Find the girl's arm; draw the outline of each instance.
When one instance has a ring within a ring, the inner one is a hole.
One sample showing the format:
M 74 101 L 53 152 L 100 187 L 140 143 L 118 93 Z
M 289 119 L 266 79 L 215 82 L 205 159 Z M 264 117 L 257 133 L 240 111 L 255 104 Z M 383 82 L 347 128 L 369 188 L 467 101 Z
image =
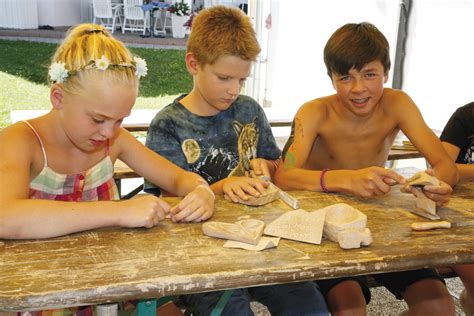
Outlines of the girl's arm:
M 91 229 L 110 226 L 141 227 L 151 227 L 164 217 L 169 207 L 166 203 L 153 196 L 120 202 L 66 202 L 46 200 L 29 199 L 29 193 L 30 171 L 32 167 L 34 153 L 41 150 L 37 140 L 32 132 L 23 124 L 16 124 L 0 132 L 0 238 L 48 238 Z
M 185 197 L 178 205 L 171 210 L 172 214 L 172 219 L 176 221 L 202 221 L 207 219 L 212 216 L 214 204 L 214 194 L 205 180 L 195 173 L 184 170 L 151 150 L 137 140 L 128 132 L 122 129 L 117 139 L 116 150 L 119 158 L 129 166 L 137 173 L 167 192 Z

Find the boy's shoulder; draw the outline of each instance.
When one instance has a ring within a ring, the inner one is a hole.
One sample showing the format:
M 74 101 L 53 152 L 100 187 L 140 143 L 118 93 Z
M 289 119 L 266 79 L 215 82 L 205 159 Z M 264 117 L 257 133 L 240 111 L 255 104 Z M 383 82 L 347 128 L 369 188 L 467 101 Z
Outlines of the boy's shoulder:
M 163 107 L 162 109 L 157 112 L 155 116 L 152 120 L 152 124 L 156 123 L 159 121 L 172 119 L 176 119 L 181 117 L 186 116 L 186 112 L 190 112 L 186 110 L 183 106 L 180 105 L 179 100 L 182 98 L 180 97 Z
M 239 95 L 239 96 L 234 102 L 233 106 L 239 109 L 247 107 L 250 108 L 262 109 L 262 108 L 258 102 L 251 97 L 246 95 Z
M 336 95 L 330 95 L 311 100 L 303 104 L 298 111 L 296 116 L 302 118 L 307 118 L 313 121 L 315 120 L 327 118 L 335 106 L 337 106 L 338 100 Z
M 395 105 L 400 104 L 400 101 L 406 101 L 411 100 L 410 96 L 405 92 L 401 90 L 397 89 L 389 88 L 384 88 L 382 98 L 381 100 L 384 105 L 388 105 L 391 106 Z
M 258 116 L 265 116 L 264 111 L 258 102 L 251 97 L 244 95 L 240 95 L 234 102 L 231 107 L 225 111 L 221 112 L 222 115 L 226 117 L 233 117 L 238 120 L 240 119 L 253 117 Z

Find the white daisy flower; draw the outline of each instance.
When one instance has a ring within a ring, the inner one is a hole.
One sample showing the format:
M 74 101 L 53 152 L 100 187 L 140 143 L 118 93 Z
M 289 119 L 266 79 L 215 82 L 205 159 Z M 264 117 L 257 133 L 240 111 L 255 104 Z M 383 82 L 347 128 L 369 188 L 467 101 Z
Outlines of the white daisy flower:
M 61 83 L 62 83 L 66 80 L 69 75 L 68 72 L 65 67 L 65 64 L 61 62 L 54 62 L 50 67 L 48 73 L 52 82 Z
M 109 66 L 109 61 L 104 55 L 99 59 L 95 60 L 95 64 L 96 68 L 103 71 L 106 70 Z
M 135 74 L 139 79 L 147 75 L 148 68 L 145 60 L 139 57 L 134 56 L 136 57 L 132 58 L 134 59 L 136 69 Z

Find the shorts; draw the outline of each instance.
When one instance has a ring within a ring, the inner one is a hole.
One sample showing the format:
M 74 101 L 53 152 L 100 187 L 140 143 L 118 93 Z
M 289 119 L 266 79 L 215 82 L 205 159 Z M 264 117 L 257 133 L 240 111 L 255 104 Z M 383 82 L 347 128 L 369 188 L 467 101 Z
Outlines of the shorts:
M 364 276 L 355 276 L 351 277 L 344 277 L 342 278 L 326 279 L 314 281 L 319 285 L 320 290 L 324 297 L 326 297 L 328 292 L 336 285 L 344 281 L 347 281 L 352 280 L 357 282 L 361 288 L 363 294 L 367 305 L 370 302 L 371 298 L 371 293 L 367 282 Z
M 435 279 L 439 280 L 445 284 L 444 280 L 437 271 L 436 269 L 430 268 L 424 268 L 422 269 L 414 270 L 388 273 L 376 274 L 371 275 L 377 282 L 384 286 L 398 299 L 403 299 L 402 294 L 406 289 L 406 288 L 420 280 L 427 279 Z
M 313 282 L 305 282 L 282 284 L 275 285 L 236 289 L 232 290 L 228 300 L 224 300 L 224 305 L 219 304 L 224 292 L 221 291 L 184 295 L 180 297 L 186 307 L 185 315 L 190 316 L 207 316 L 219 309 L 222 315 L 229 316 L 254 316 L 250 306 L 250 300 L 255 300 L 266 306 L 272 315 L 282 315 L 291 316 L 295 315 L 322 316 L 327 316 L 328 314 L 326 303 L 317 285 Z

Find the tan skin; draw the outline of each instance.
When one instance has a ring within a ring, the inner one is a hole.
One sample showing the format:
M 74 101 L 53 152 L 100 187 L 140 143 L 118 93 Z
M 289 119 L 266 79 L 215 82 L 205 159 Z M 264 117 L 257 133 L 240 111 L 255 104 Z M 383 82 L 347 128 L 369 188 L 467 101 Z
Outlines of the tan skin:
M 389 192 L 393 183 L 405 183 L 405 178 L 391 170 L 383 168 L 396 134 L 401 130 L 426 158 L 433 167 L 433 171 L 428 171 L 443 181 L 441 187 L 425 186 L 424 190 L 428 197 L 436 201 L 439 206 L 448 201 L 452 190 L 451 186 L 457 182 L 457 171 L 437 137 L 427 126 L 414 102 L 404 92 L 383 87 L 389 77 L 380 61 L 373 61 L 364 66 L 361 70 L 351 69 L 347 75 L 331 74 L 332 81 L 336 94 L 307 102 L 300 108 L 295 117 L 295 125 L 294 140 L 286 154 L 284 163 L 278 167 L 275 176 L 276 184 L 283 189 L 322 191 L 320 184 L 321 170 L 325 168 L 331 169 L 325 174 L 324 182 L 327 189 L 333 192 L 344 192 L 362 197 L 380 196 Z M 444 285 L 438 281 L 429 279 L 413 283 L 401 294 L 409 306 L 409 315 L 454 315 L 454 305 Z M 329 291 L 326 298 L 332 315 L 365 315 L 365 300 L 359 285 L 354 281 L 343 281 Z
M 50 168 L 59 173 L 69 174 L 82 172 L 90 168 L 106 157 L 106 140 L 109 140 L 110 155 L 112 162 L 119 158 L 140 174 L 159 186 L 185 198 L 177 205 L 171 208 L 165 201 L 153 196 L 144 196 L 134 199 L 122 201 L 78 202 L 67 202 L 33 199 L 29 199 L 29 184 L 39 173 L 45 164 L 39 141 L 30 128 L 22 122 L 17 123 L 0 132 L 0 171 L 2 175 L 0 185 L 0 238 L 20 239 L 25 238 L 45 238 L 58 236 L 80 231 L 109 226 L 134 227 L 153 227 L 169 213 L 174 222 L 202 221 L 210 217 L 213 211 L 214 197 L 210 189 L 203 179 L 192 173 L 180 169 L 144 146 L 132 135 L 120 127 L 122 119 L 129 115 L 138 91 L 118 82 L 106 82 L 98 79 L 89 81 L 87 88 L 88 94 L 72 95 L 64 91 L 61 85 L 55 84 L 51 89 L 50 97 L 53 108 L 48 114 L 29 121 L 43 140 Z
M 405 179 L 393 171 L 383 168 L 393 141 L 398 131 L 402 130 L 433 167 L 434 173 L 442 182 L 441 187 L 425 186 L 424 190 L 428 197 L 434 200 L 440 205 L 448 201 L 452 190 L 451 186 L 457 181 L 457 171 L 434 133 L 427 126 L 413 101 L 403 92 L 383 87 L 387 77 L 380 62 L 376 61 L 365 66 L 360 72 L 352 68 L 347 76 L 332 75 L 337 94 L 313 100 L 303 105 L 296 114 L 294 142 L 289 148 L 284 164 L 280 165 L 275 176 L 277 185 L 288 190 L 300 189 L 322 191 L 319 183 L 321 170 L 325 168 L 331 169 L 325 174 L 324 181 L 329 191 L 350 193 L 357 196 L 366 197 L 382 195 L 390 191 L 390 186 L 393 182 L 404 183 Z
M 238 96 L 242 87 L 250 73 L 252 62 L 235 56 L 221 56 L 211 65 L 201 65 L 192 53 L 188 52 L 185 59 L 188 72 L 193 75 L 194 83 L 193 90 L 180 101 L 189 111 L 197 115 L 206 116 L 216 115 L 220 112 L 228 109 L 232 103 Z M 240 177 L 227 177 L 211 185 L 212 190 L 217 194 L 224 194 L 234 202 L 238 202 L 239 198 L 243 200 L 248 200 L 250 196 L 257 197 L 264 193 L 268 183 L 258 178 Z M 263 176 L 272 177 L 275 171 L 276 162 L 258 158 L 250 161 L 252 170 L 256 176 Z
M 474 179 L 474 165 L 472 164 L 456 164 L 459 174 L 459 181 L 473 181 Z M 442 144 L 451 159 L 451 160 L 455 162 L 459 154 L 460 150 L 460 148 L 450 143 L 446 142 L 442 142 Z

